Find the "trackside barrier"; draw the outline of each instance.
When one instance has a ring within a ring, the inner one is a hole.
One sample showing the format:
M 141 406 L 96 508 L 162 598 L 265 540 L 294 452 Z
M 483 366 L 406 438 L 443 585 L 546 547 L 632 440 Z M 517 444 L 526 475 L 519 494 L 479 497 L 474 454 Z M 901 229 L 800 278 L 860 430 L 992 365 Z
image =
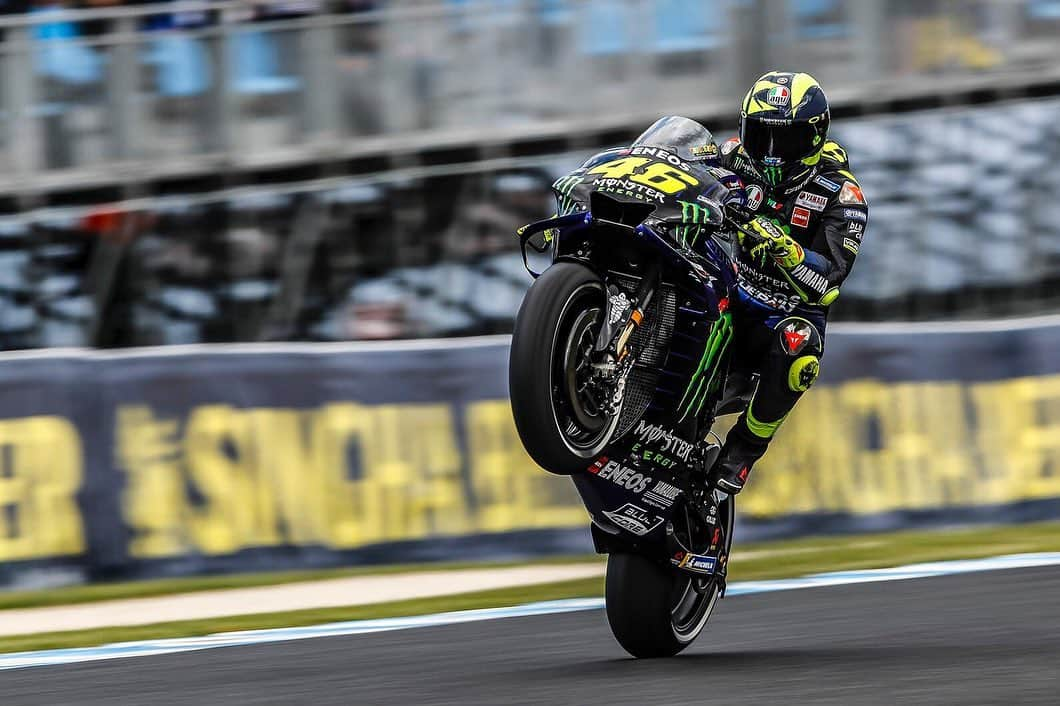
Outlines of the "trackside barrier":
M 198 346 L 103 352 L 76 350 L 4 354 L 0 359 L 0 584 L 29 585 L 52 581 L 321 566 L 353 562 L 399 562 L 588 550 L 587 518 L 568 481 L 538 471 L 520 447 L 506 398 L 507 338 L 488 338 L 403 343 Z M 832 326 L 822 379 L 789 420 L 741 499 L 741 539 L 885 529 L 943 521 L 1015 521 L 1060 516 L 1060 317 L 977 324 Z

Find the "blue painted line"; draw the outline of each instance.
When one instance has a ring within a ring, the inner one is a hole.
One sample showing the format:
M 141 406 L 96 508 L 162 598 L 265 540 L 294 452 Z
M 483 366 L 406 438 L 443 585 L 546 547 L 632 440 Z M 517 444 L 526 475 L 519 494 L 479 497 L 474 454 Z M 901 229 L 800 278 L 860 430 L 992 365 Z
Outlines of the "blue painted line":
M 275 642 L 449 625 L 469 622 L 600 609 L 605 605 L 602 597 L 541 602 L 511 607 L 473 610 L 418 616 L 338 622 L 312 626 L 219 633 L 207 636 L 118 643 L 94 647 L 0 654 L 0 670 L 59 665 L 133 657 L 169 654 L 215 648 L 245 646 Z M 799 578 L 761 581 L 735 582 L 728 586 L 726 597 L 790 590 L 933 577 L 975 572 L 1060 565 L 1060 552 L 1011 555 L 981 559 L 935 562 L 881 569 L 823 573 Z

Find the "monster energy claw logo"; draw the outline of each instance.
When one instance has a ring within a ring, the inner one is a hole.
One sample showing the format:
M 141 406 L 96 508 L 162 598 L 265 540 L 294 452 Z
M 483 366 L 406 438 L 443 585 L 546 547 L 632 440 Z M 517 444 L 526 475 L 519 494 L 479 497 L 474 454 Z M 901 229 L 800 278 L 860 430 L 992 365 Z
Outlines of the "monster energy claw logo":
M 774 166 L 772 167 L 764 167 L 762 171 L 767 181 L 774 186 L 780 182 L 782 175 L 782 167 Z
M 699 414 L 710 392 L 719 380 L 718 375 L 719 361 L 733 337 L 733 331 L 730 313 L 726 312 L 713 324 L 700 361 L 679 404 L 679 409 L 682 413 L 679 422 L 684 420 L 690 413 Z
M 558 180 L 554 183 L 552 188 L 561 196 L 559 210 L 560 215 L 565 215 L 573 210 L 577 203 L 569 196 L 575 187 L 581 182 L 582 177 L 576 174 L 574 175 L 569 175 Z
M 682 209 L 682 225 L 675 227 L 675 237 L 688 247 L 693 247 L 700 234 L 700 225 L 710 223 L 711 212 L 698 204 L 681 200 L 677 200 Z M 687 240 L 690 233 L 692 237 L 691 241 Z

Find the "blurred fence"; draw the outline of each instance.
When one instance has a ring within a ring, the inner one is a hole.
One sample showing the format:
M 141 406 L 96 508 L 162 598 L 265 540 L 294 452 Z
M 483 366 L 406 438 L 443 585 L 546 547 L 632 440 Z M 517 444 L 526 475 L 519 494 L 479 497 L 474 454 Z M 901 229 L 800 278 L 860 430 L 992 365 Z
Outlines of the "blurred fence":
M 258 167 L 361 154 L 415 153 L 417 149 L 457 142 L 497 142 L 543 134 L 576 134 L 594 126 L 647 123 L 661 112 L 701 115 L 729 113 L 753 76 L 775 66 L 811 67 L 837 101 L 876 103 L 890 96 L 944 92 L 974 82 L 1013 89 L 1049 74 L 1060 64 L 1060 49 L 1053 39 L 1060 28 L 1060 3 L 1050 0 L 623 0 L 343 0 L 290 3 L 174 2 L 85 11 L 68 11 L 57 1 L 36 3 L 31 14 L 0 16 L 0 191 L 36 192 L 70 184 L 135 183 L 155 177 Z
M 0 583 L 318 566 L 354 562 L 404 562 L 588 550 L 587 517 L 569 481 L 538 470 L 521 449 L 507 399 L 507 340 L 491 337 L 470 340 L 371 344 L 230 346 L 119 352 L 11 353 L 0 360 Z M 835 325 L 820 383 L 797 408 L 740 500 L 740 539 L 908 527 L 932 522 L 1017 521 L 1060 516 L 1060 317 L 1010 322 L 930 325 Z
M 113 206 L 40 209 L 0 219 L 0 347 L 118 346 L 213 342 L 291 340 L 327 341 L 507 333 L 529 280 L 516 249 L 515 228 L 553 212 L 550 184 L 585 158 L 589 151 L 538 158 L 504 158 L 472 165 L 413 168 L 370 177 L 332 179 L 131 201 Z M 847 147 L 870 204 L 870 225 L 856 265 L 834 309 L 836 319 L 918 319 L 945 316 L 980 317 L 1054 310 L 1060 305 L 1060 203 L 1050 195 L 1060 192 L 1060 99 L 1044 99 L 842 121 L 834 131 Z

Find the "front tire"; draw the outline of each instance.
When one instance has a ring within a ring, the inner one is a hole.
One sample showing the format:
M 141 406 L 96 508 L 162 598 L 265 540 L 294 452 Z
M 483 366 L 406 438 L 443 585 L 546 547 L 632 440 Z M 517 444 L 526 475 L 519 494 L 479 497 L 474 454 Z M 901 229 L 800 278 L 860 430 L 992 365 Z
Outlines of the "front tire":
M 604 284 L 597 275 L 584 265 L 561 261 L 551 267 L 537 279 L 528 291 L 519 310 L 512 339 L 509 369 L 509 387 L 514 420 L 521 440 L 528 453 L 539 466 L 555 474 L 570 475 L 584 469 L 609 444 L 618 421 L 618 415 L 609 415 L 603 407 L 587 397 L 584 391 L 589 354 L 606 311 Z

